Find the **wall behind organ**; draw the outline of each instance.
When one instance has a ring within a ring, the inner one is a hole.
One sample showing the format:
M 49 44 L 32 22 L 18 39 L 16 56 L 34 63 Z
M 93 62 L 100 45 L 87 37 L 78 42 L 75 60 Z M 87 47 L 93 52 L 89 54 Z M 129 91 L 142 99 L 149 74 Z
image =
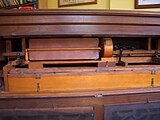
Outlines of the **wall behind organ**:
M 109 10 L 107 9 L 116 10 L 143 10 L 147 11 L 145 10 L 150 11 L 160 11 L 160 8 L 143 9 L 136 9 L 134 8 L 135 2 L 135 0 L 97 0 L 97 4 L 85 5 L 76 6 L 68 7 L 61 7 L 61 9 L 73 9 L 71 8 L 76 9 L 104 9 Z M 58 0 L 39 0 L 39 6 L 40 10 L 41 8 L 56 9 L 58 8 Z

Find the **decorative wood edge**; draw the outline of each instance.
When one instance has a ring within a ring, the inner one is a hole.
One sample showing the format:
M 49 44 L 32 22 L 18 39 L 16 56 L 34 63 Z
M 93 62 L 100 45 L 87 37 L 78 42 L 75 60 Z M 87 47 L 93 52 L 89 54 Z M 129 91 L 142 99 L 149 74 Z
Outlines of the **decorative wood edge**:
M 57 91 L 53 92 L 41 92 L 35 93 L 37 92 L 31 93 L 32 92 L 28 93 L 10 93 L 8 92 L 0 93 L 0 99 L 13 98 L 13 99 L 16 98 L 21 98 L 19 99 L 28 98 L 54 98 L 59 97 L 63 98 L 76 97 L 97 97 L 97 95 L 105 96 L 118 95 L 122 95 L 135 94 L 152 93 L 160 93 L 160 87 L 148 87 L 144 88 L 145 87 L 141 88 L 135 88 L 125 89 L 121 89 L 105 90 L 106 89 L 102 90 L 90 90 L 86 91 L 86 90 L 77 91 L 73 90 L 75 91 L 69 91 L 65 92 L 67 91 L 55 92 Z
M 141 11 L 125 10 L 100 10 L 90 9 L 92 10 L 84 9 L 56 9 L 52 10 L 48 9 L 40 9 L 36 10 L 30 10 L 26 11 L 18 10 L 0 10 L 0 16 L 16 16 L 16 15 L 20 16 L 33 15 L 96 15 L 113 16 L 137 16 L 156 17 L 160 17 L 160 12 L 152 11 Z

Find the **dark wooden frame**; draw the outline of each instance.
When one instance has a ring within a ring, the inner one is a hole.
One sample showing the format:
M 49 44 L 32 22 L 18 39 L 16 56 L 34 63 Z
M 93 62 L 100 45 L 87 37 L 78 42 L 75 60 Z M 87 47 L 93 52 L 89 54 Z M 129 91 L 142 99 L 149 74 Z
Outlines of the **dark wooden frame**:
M 82 5 L 95 4 L 97 4 L 97 0 L 96 0 L 89 2 L 80 3 L 72 4 L 64 5 L 60 5 L 60 0 L 58 0 L 58 7 L 73 6 Z
M 135 8 L 138 9 L 151 8 L 160 8 L 160 4 L 156 4 L 144 5 L 138 5 L 138 1 L 140 0 L 135 0 Z

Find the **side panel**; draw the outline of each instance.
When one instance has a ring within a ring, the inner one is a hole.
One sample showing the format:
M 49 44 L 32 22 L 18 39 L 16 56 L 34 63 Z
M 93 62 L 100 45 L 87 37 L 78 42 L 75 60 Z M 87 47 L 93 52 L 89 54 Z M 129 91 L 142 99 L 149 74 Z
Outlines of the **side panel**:
M 159 86 L 160 84 L 158 81 L 157 83 L 158 79 L 159 73 L 155 75 L 151 75 L 151 73 L 149 72 L 103 72 L 101 73 L 75 74 L 41 74 L 38 79 L 36 79 L 36 75 L 29 75 L 25 74 L 21 75 L 13 75 L 13 76 L 10 74 L 8 79 L 9 83 L 9 91 L 12 92 L 22 92 L 41 91 L 56 91 L 85 90 L 91 90 L 110 89 L 129 88 L 135 88 L 148 87 Z

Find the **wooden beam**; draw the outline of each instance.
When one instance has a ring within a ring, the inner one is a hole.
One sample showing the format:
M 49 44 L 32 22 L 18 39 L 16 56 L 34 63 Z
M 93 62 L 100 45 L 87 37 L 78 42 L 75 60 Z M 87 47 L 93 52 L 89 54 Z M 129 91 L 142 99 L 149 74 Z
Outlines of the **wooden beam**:
M 11 40 L 6 40 L 6 52 L 12 52 L 12 45 Z

